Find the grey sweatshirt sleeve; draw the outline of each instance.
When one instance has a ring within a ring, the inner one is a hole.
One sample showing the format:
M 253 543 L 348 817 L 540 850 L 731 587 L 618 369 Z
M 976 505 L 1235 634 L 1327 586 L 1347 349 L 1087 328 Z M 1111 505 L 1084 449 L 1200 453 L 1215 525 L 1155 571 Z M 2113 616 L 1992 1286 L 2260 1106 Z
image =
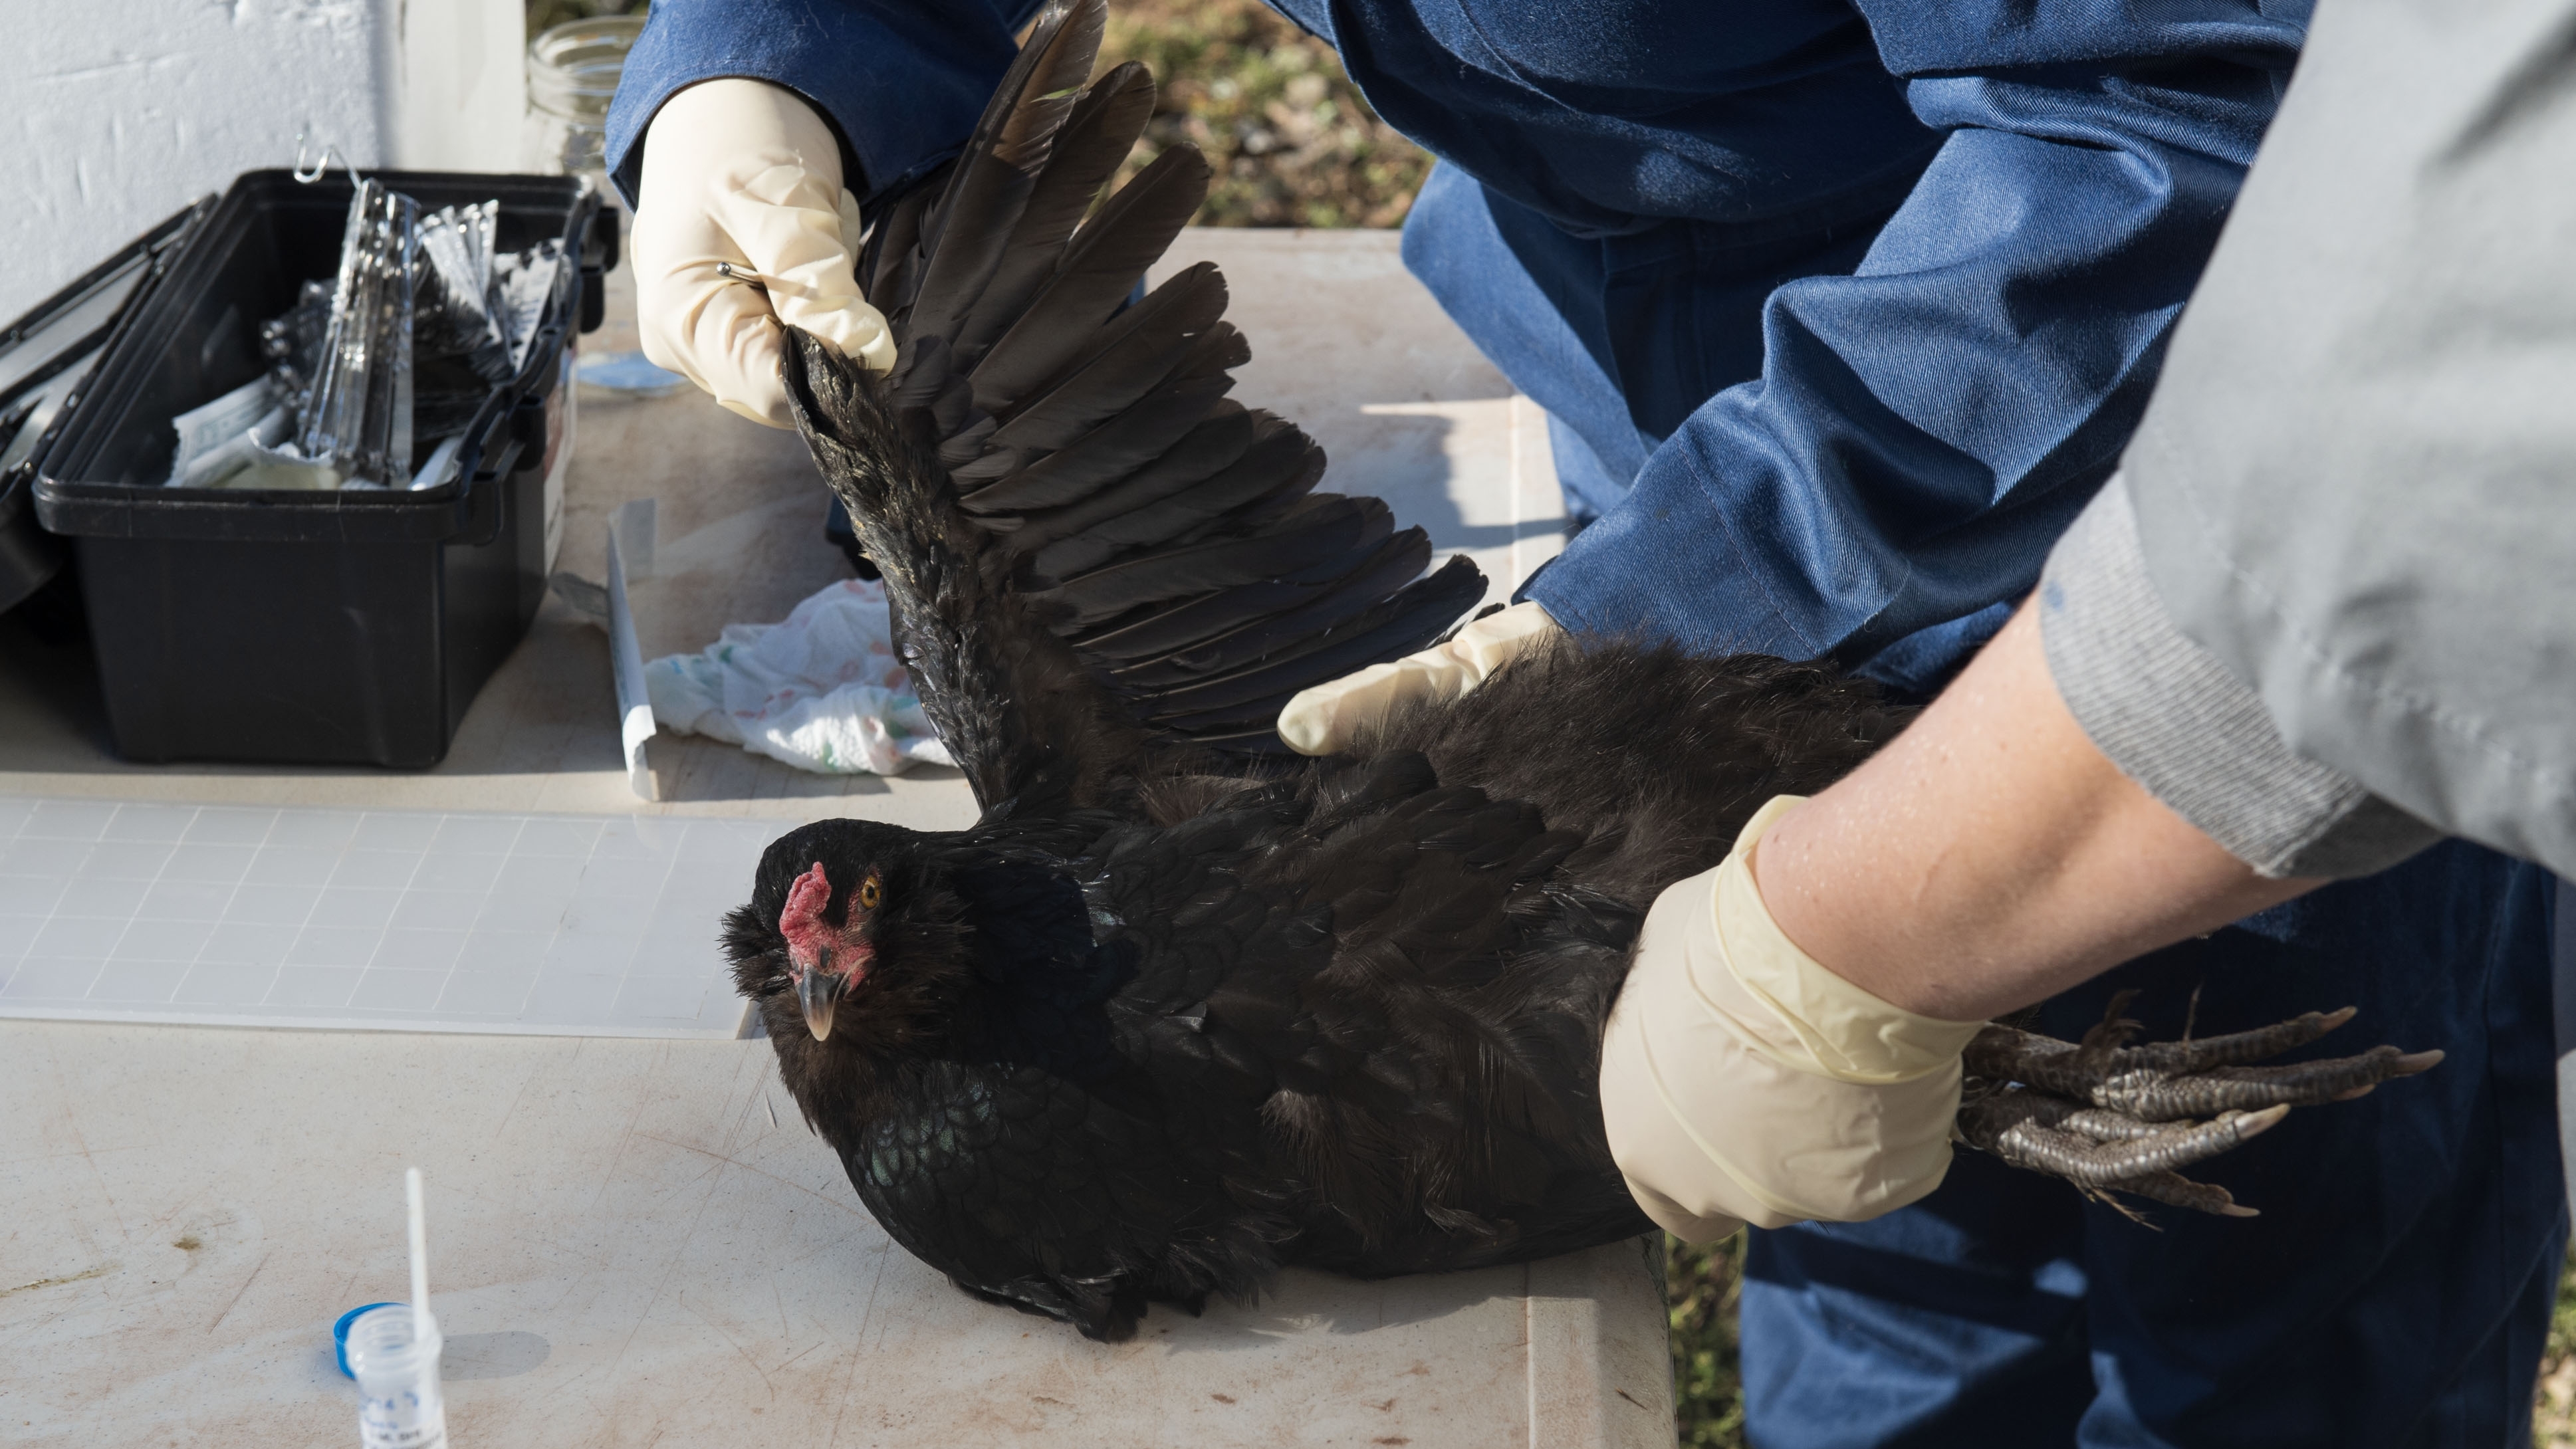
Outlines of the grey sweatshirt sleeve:
M 2123 478 L 2051 557 L 2043 619 L 2051 666 L 2080 721 L 2122 768 L 2252 864 L 2274 873 L 2350 873 L 2405 853 L 2409 817 L 2576 875 L 2576 0 L 2506 0 L 2466 7 L 2423 0 L 2330 0 L 2210 267 L 2182 320 Z
M 2266 877 L 2351 876 L 2382 870 L 2439 839 L 2440 833 L 2374 796 L 2352 777 L 2297 755 L 2285 744 L 2258 696 L 2170 620 L 2148 576 L 2125 480 L 2114 477 L 2051 552 L 2039 588 L 2039 617 L 2045 654 L 2059 693 L 2097 748 L 2163 803 Z

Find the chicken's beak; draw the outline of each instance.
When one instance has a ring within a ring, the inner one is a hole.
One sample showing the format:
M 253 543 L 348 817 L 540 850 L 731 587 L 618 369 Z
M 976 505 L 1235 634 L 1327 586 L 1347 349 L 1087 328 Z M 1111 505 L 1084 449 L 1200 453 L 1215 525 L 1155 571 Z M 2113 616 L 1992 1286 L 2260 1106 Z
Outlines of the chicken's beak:
M 828 1039 L 832 1028 L 836 1004 L 849 983 L 847 978 L 830 970 L 830 951 L 824 951 L 814 967 L 796 974 L 794 983 L 799 1004 L 810 1033 L 818 1041 Z

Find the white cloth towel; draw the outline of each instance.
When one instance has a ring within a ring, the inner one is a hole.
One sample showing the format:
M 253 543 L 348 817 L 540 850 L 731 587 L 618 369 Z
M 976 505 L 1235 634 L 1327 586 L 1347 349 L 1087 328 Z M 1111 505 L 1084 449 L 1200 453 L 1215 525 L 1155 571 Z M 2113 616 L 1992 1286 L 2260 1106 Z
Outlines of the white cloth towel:
M 645 665 L 648 697 L 659 727 L 724 740 L 804 769 L 828 774 L 899 774 L 915 763 L 952 764 L 894 651 L 883 587 L 875 581 L 846 580 L 802 600 L 779 624 L 728 624 L 717 642 L 702 653 L 664 656 Z

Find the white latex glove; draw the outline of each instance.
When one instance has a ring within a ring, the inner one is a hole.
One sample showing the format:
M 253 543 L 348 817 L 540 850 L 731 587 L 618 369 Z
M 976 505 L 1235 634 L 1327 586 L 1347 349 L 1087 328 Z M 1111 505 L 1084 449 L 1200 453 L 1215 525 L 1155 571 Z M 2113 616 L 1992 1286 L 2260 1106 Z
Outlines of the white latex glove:
M 1447 643 L 1299 692 L 1283 709 L 1276 727 L 1281 739 L 1300 754 L 1326 755 L 1348 748 L 1358 736 L 1375 728 L 1401 703 L 1422 699 L 1446 701 L 1468 694 L 1505 663 L 1530 648 L 1547 643 L 1563 631 L 1537 602 L 1524 602 L 1464 625 Z
M 732 78 L 700 82 L 669 97 L 649 124 L 631 244 L 643 351 L 653 363 L 683 374 L 734 413 L 781 428 L 793 427 L 778 370 L 783 322 L 800 326 L 881 372 L 892 367 L 896 350 L 884 317 L 860 295 L 854 269 L 861 224 L 856 198 L 843 188 L 838 146 L 827 124 L 793 92 L 761 81 Z M 765 288 L 718 274 L 722 261 L 764 280 Z
M 1772 800 L 1747 823 L 1729 857 L 1718 868 L 1667 887 L 1650 910 L 1629 975 L 1606 1028 L 1599 1087 L 1610 1147 L 1638 1205 L 1670 1232 L 1692 1242 L 1714 1241 L 1751 1224 L 1772 1228 L 1803 1220 L 1855 1221 L 1915 1202 L 1938 1186 L 1947 1169 L 1962 1080 L 1961 1051 L 1985 1023 L 1941 1021 L 1894 1007 L 1826 970 L 1778 930 L 1761 898 L 1749 866 L 1762 833 L 1802 801 L 1785 795 Z

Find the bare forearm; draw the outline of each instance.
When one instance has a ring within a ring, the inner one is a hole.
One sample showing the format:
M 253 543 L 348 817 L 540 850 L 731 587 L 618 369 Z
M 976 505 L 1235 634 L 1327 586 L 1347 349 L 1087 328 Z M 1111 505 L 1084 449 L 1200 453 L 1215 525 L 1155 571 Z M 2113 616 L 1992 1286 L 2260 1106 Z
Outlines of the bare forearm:
M 1761 895 L 1784 933 L 1830 970 L 1891 1003 L 1933 1017 L 1974 1021 L 2030 1004 L 2140 954 L 2210 930 L 2315 887 L 2320 880 L 2265 879 L 2148 794 L 2093 747 L 2050 681 L 2035 616 L 2026 606 L 1920 719 L 1878 756 L 1771 829 L 1753 860 Z

